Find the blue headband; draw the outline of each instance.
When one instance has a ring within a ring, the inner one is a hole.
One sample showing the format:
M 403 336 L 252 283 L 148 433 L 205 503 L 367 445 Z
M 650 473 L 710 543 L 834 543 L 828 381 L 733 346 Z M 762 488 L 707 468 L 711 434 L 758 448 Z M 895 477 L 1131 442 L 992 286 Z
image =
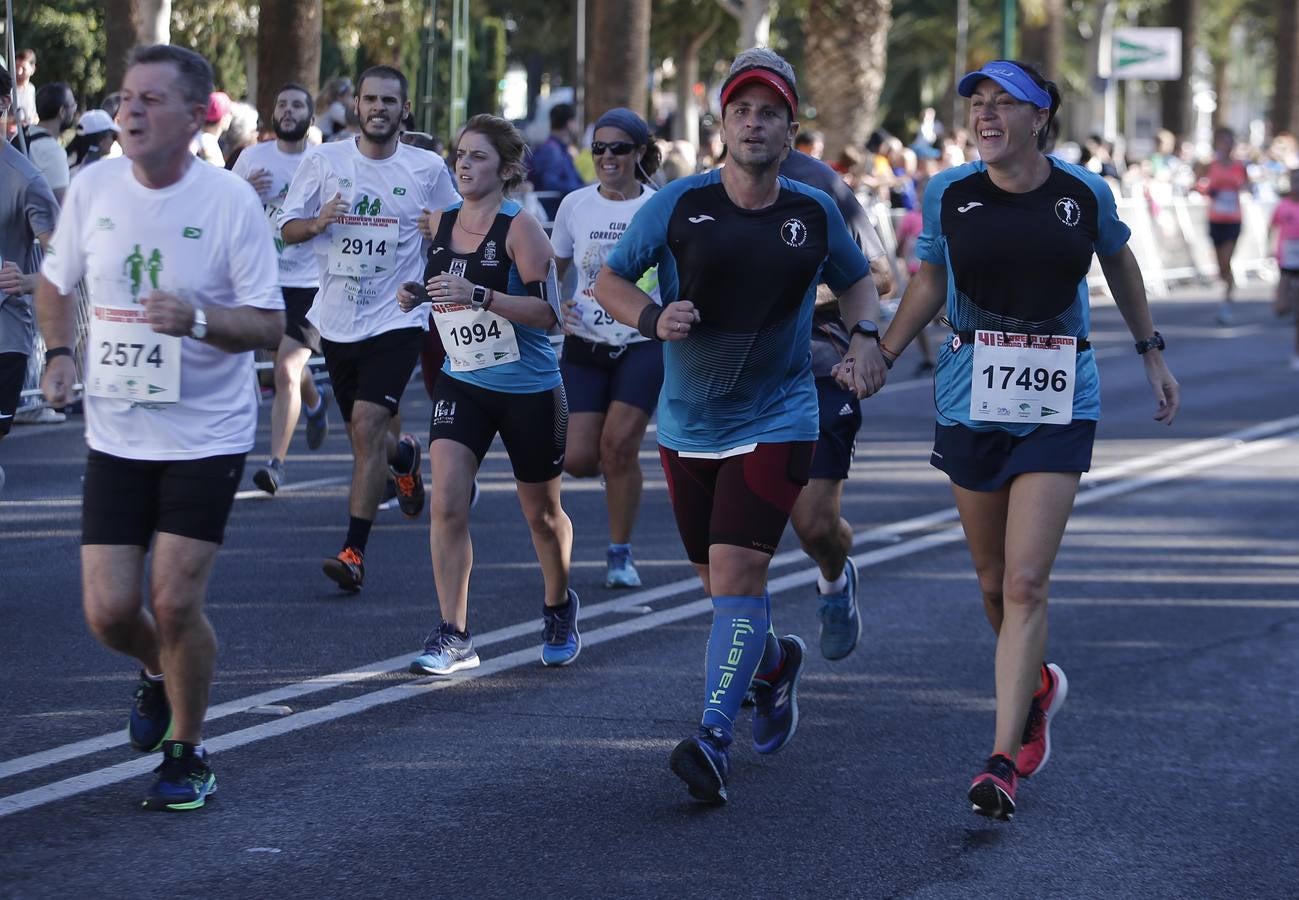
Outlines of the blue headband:
M 996 60 L 986 64 L 979 70 L 966 74 L 958 84 L 958 93 L 962 96 L 970 98 L 978 82 L 986 78 L 993 80 L 1018 100 L 1034 104 L 1038 108 L 1051 109 L 1051 98 L 1049 93 L 1038 85 L 1023 69 L 1011 62 L 1003 60 Z
M 637 146 L 647 146 L 650 139 L 649 128 L 645 121 L 638 115 L 629 109 L 618 107 L 609 110 L 599 117 L 593 129 L 597 130 L 602 127 L 615 127 L 626 133 Z

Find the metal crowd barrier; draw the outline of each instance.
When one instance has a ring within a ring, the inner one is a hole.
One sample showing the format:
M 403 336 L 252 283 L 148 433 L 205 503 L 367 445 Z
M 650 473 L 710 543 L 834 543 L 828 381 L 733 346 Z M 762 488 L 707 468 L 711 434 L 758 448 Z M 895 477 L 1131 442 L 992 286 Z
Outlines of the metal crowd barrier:
M 1217 278 L 1217 262 L 1208 233 L 1208 200 L 1201 195 L 1176 196 L 1156 190 L 1149 196 L 1116 199 L 1118 214 L 1133 232 L 1129 244 L 1140 266 L 1149 296 L 1167 297 L 1174 286 L 1189 284 L 1207 285 Z M 1259 201 L 1247 195 L 1242 196 L 1242 231 L 1232 261 L 1232 273 L 1239 284 L 1253 277 L 1265 283 L 1275 283 L 1278 273 L 1267 231 L 1276 201 Z M 867 196 L 860 196 L 888 256 L 899 293 L 906 285 L 907 274 L 904 262 L 897 257 L 896 227 L 906 212 Z M 1094 296 L 1111 297 L 1098 261 L 1094 258 L 1087 282 Z

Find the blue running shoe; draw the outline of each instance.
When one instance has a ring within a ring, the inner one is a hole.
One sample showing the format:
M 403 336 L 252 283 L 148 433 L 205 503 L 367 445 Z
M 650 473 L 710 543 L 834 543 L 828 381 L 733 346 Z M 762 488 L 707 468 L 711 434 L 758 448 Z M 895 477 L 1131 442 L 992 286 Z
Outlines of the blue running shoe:
M 153 752 L 160 749 L 164 741 L 170 737 L 172 729 L 172 716 L 163 683 L 150 680 L 141 669 L 129 718 L 128 733 L 130 745 L 140 752 Z
M 849 655 L 856 647 L 860 637 L 862 626 L 857 601 L 858 569 L 850 557 L 845 564 L 846 586 L 842 592 L 830 595 L 817 594 L 820 599 L 819 615 L 821 620 L 820 645 L 823 657 L 829 660 L 839 660 Z
M 306 413 L 306 436 L 308 448 L 312 450 L 318 449 L 324 443 L 329 431 L 329 421 L 327 413 L 332 396 L 332 388 L 323 385 L 319 390 L 319 409 L 314 413 Z
M 577 626 L 580 604 L 577 593 L 570 588 L 568 592 L 568 605 L 564 608 L 543 607 L 543 635 L 542 660 L 544 665 L 556 667 L 571 664 L 581 652 L 581 640 Z
M 607 565 L 606 588 L 629 588 L 640 587 L 642 583 L 640 577 L 632 559 L 630 549 L 617 549 L 610 547 L 607 552 Z
M 686 783 L 691 797 L 701 802 L 718 805 L 725 803 L 728 799 L 727 786 L 729 778 L 729 744 L 720 728 L 701 726 L 697 734 L 682 741 L 672 751 L 669 762 L 671 771 Z
M 444 621 L 426 639 L 423 653 L 410 663 L 409 669 L 412 673 L 420 675 L 450 675 L 457 671 L 478 667 L 481 661 L 473 646 L 471 638 L 467 632 L 461 634 L 450 624 Z
M 216 792 L 216 778 L 210 766 L 206 751 L 201 757 L 196 754 L 193 746 L 177 741 L 166 741 L 163 746 L 164 761 L 154 770 L 158 777 L 142 804 L 145 809 L 159 811 L 183 811 L 204 807 L 207 798 Z
M 791 634 L 778 638 L 784 653 L 784 661 L 780 673 L 772 684 L 755 677 L 752 686 L 755 697 L 755 707 L 752 729 L 754 750 L 761 754 L 775 753 L 786 745 L 796 733 L 798 722 L 797 688 L 805 660 L 805 644 L 799 636 Z

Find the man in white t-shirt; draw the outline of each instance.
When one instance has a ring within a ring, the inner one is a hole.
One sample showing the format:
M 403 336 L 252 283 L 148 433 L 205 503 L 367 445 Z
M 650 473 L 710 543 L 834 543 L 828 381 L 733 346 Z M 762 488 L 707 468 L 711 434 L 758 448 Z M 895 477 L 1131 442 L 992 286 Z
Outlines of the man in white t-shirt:
M 275 344 L 284 326 L 271 233 L 255 192 L 233 173 L 197 162 L 187 147 L 201 126 L 213 73 L 204 58 L 184 48 L 161 45 L 135 48 L 128 63 L 118 117 L 125 157 L 98 162 L 74 180 L 42 270 L 36 297 L 38 319 L 48 351 L 42 389 L 52 405 L 68 402 L 76 376 L 72 355 L 76 339 L 74 287 L 83 280 L 91 298 L 84 376 L 88 455 L 83 491 L 82 560 L 83 601 L 89 627 L 104 645 L 140 660 L 142 669 L 129 724 L 130 744 L 140 751 L 163 751 L 163 763 L 143 805 L 150 809 L 186 810 L 201 807 L 217 784 L 201 739 L 215 656 L 215 636 L 202 608 L 207 584 L 257 425 L 257 404 L 252 349 Z M 151 611 L 142 607 L 145 558 L 152 541 Z
M 350 594 L 361 590 L 364 574 L 364 551 L 385 483 L 385 465 L 396 481 L 399 505 L 407 517 L 418 517 L 424 505 L 419 442 L 409 433 L 396 439 L 389 430 L 420 351 L 428 315 L 419 306 L 406 313 L 397 305 L 396 294 L 401 282 L 422 280 L 426 246 L 416 223 L 425 210 L 442 209 L 459 198 L 442 158 L 399 142 L 400 119 L 409 111 L 407 80 L 398 69 L 378 65 L 361 74 L 354 102 L 362 130 L 356 138 L 323 144 L 309 151 L 295 176 L 280 210 L 281 235 L 288 245 L 311 242 L 320 268 L 320 288 L 308 317 L 317 328 L 341 416 L 348 425 L 354 456 L 347 535 L 341 553 L 324 561 L 324 573 Z
M 310 244 L 287 245 L 279 234 L 278 213 L 306 150 L 306 135 L 313 121 L 311 95 L 305 87 L 292 82 L 279 88 L 272 121 L 277 140 L 249 146 L 241 153 L 231 171 L 249 181 L 262 199 L 263 207 L 272 226 L 279 267 L 279 281 L 286 308 L 286 328 L 276 353 L 274 374 L 275 390 L 271 421 L 271 452 L 269 461 L 253 475 L 256 486 L 273 496 L 282 482 L 287 451 L 301 411 L 307 412 L 307 444 L 312 451 L 320 447 L 328 433 L 328 395 L 318 391 L 306 367 L 313 351 L 320 351 L 320 334 L 307 318 L 319 284 L 319 274 Z

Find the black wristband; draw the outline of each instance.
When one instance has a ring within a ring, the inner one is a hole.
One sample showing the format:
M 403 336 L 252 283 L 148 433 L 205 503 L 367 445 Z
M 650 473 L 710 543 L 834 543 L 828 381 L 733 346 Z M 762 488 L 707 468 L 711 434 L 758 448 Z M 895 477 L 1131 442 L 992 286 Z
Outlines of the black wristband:
M 73 351 L 68 346 L 57 346 L 46 350 L 44 356 L 46 365 L 53 359 L 62 356 L 73 356 Z
M 641 335 L 652 340 L 661 341 L 657 333 L 657 323 L 664 311 L 664 308 L 652 302 L 643 309 L 638 318 L 638 330 Z

